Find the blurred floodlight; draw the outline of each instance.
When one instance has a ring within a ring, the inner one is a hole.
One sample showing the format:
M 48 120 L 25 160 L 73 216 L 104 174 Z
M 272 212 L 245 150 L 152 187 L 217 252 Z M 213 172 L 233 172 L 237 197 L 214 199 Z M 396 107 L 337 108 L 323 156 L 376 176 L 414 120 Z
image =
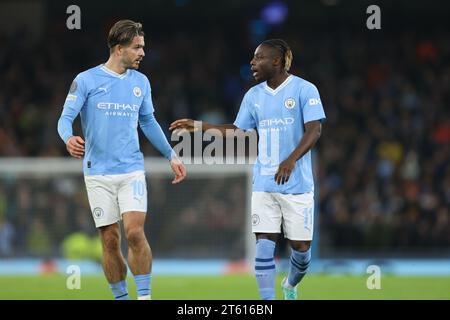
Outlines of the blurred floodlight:
M 285 20 L 287 16 L 288 12 L 288 8 L 286 4 L 284 2 L 280 1 L 275 1 L 270 3 L 263 8 L 261 12 L 261 18 L 268 24 L 273 25 L 277 25 L 282 24 Z

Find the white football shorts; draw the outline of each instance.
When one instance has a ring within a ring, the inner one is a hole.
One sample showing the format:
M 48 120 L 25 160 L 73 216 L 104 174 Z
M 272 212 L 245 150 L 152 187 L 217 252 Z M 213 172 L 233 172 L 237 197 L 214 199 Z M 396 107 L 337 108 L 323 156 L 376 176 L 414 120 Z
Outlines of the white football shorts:
M 93 175 L 84 177 L 90 206 L 95 223 L 97 228 L 113 224 L 121 220 L 123 213 L 131 211 L 147 212 L 147 189 L 144 171 L 136 171 L 127 174 L 107 175 Z
M 313 237 L 314 213 L 314 196 L 313 192 L 301 194 L 287 194 L 263 192 L 252 192 L 252 206 L 251 210 L 252 228 L 253 233 L 281 233 L 281 224 L 283 225 L 284 237 L 292 240 L 307 241 L 311 241 Z

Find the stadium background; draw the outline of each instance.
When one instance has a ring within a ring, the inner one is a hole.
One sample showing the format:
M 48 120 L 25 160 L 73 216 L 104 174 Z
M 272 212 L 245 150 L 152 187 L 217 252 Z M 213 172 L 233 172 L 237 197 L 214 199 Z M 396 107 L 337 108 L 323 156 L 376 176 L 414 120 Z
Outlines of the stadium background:
M 79 263 L 84 273 L 94 277 L 101 272 L 98 265 L 99 250 L 81 174 L 43 175 L 21 174 L 9 169 L 23 157 L 37 164 L 61 157 L 61 162 L 68 162 L 65 147 L 56 133 L 56 123 L 71 82 L 78 72 L 107 61 L 106 35 L 111 25 L 119 19 L 128 18 L 142 22 L 146 35 L 146 54 L 140 70 L 150 78 L 157 119 L 169 137 L 168 124 L 176 118 L 189 117 L 215 123 L 232 122 L 244 93 L 253 83 L 248 65 L 255 48 L 264 38 L 283 37 L 291 46 L 294 56 L 291 72 L 317 84 L 328 118 L 315 152 L 317 181 L 316 238 L 310 280 L 305 280 L 305 298 L 421 298 L 424 291 L 429 291 L 431 298 L 450 298 L 450 128 L 449 108 L 450 54 L 448 15 L 450 6 L 444 1 L 376 1 L 222 1 L 212 4 L 207 1 L 163 0 L 143 2 L 45 1 L 1 1 L 0 6 L 0 244 L 0 298 L 37 298 L 19 291 L 15 294 L 4 289 L 20 285 L 23 277 L 33 277 L 41 288 L 52 282 L 64 287 L 67 264 Z M 192 178 L 177 187 L 171 186 L 169 177 L 152 173 L 150 166 L 148 178 L 150 217 L 145 225 L 155 258 L 155 275 L 168 275 L 161 283 L 173 281 L 171 276 L 240 274 L 233 291 L 248 283 L 248 295 L 196 296 L 182 290 L 177 297 L 167 289 L 167 298 L 257 298 L 256 288 L 246 273 L 252 271 L 246 259 L 248 245 L 247 176 L 205 175 Z M 366 266 L 379 265 L 383 273 L 404 280 L 410 287 L 399 286 L 399 292 L 410 291 L 417 295 L 404 296 L 385 290 L 372 296 L 365 286 Z M 345 293 L 326 285 L 337 280 L 328 275 L 355 275 L 358 288 Z M 371 3 L 381 6 L 381 30 L 368 30 L 366 9 Z M 68 30 L 66 7 L 76 3 L 81 9 L 81 30 Z M 87 295 L 54 294 L 50 285 L 47 298 L 109 298 L 108 293 Z M 282 241 L 277 252 L 279 273 L 285 272 L 286 245 Z M 147 141 L 142 140 L 142 149 L 146 157 L 160 157 Z M 318 283 L 322 287 L 309 297 L 307 287 L 316 288 Z M 81 133 L 78 119 L 75 130 Z

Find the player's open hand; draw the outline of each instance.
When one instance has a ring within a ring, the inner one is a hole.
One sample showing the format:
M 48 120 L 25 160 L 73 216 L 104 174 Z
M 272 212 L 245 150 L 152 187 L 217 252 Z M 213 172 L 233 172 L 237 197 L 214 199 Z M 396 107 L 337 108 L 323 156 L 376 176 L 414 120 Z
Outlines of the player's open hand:
M 175 173 L 175 177 L 173 181 L 172 180 L 172 184 L 176 184 L 180 182 L 185 179 L 186 175 L 186 169 L 184 165 L 180 159 L 176 156 L 173 156 L 170 162 L 171 167 L 174 173 Z
M 279 186 L 281 182 L 282 186 L 283 184 L 288 182 L 290 176 L 295 167 L 296 161 L 289 158 L 280 163 L 277 173 L 276 172 L 274 179 Z
M 83 139 L 79 136 L 72 136 L 68 141 L 66 147 L 70 155 L 76 158 L 81 159 L 84 154 L 84 147 L 85 143 Z
M 183 130 L 187 130 L 189 132 L 193 132 L 199 130 L 201 130 L 201 123 L 191 119 L 180 119 L 171 123 L 169 130 L 174 130 L 177 132 L 182 133 Z

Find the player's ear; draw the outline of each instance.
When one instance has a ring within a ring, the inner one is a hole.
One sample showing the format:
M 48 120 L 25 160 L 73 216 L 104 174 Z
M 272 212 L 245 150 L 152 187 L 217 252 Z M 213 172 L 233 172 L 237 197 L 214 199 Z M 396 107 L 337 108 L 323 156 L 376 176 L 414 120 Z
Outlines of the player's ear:
M 125 46 L 120 44 L 118 44 L 116 45 L 116 49 L 115 49 L 117 54 L 119 55 L 123 55 L 122 54 L 124 50 Z
M 273 67 L 274 66 L 276 67 L 281 65 L 281 57 L 279 56 L 274 56 L 272 60 Z

